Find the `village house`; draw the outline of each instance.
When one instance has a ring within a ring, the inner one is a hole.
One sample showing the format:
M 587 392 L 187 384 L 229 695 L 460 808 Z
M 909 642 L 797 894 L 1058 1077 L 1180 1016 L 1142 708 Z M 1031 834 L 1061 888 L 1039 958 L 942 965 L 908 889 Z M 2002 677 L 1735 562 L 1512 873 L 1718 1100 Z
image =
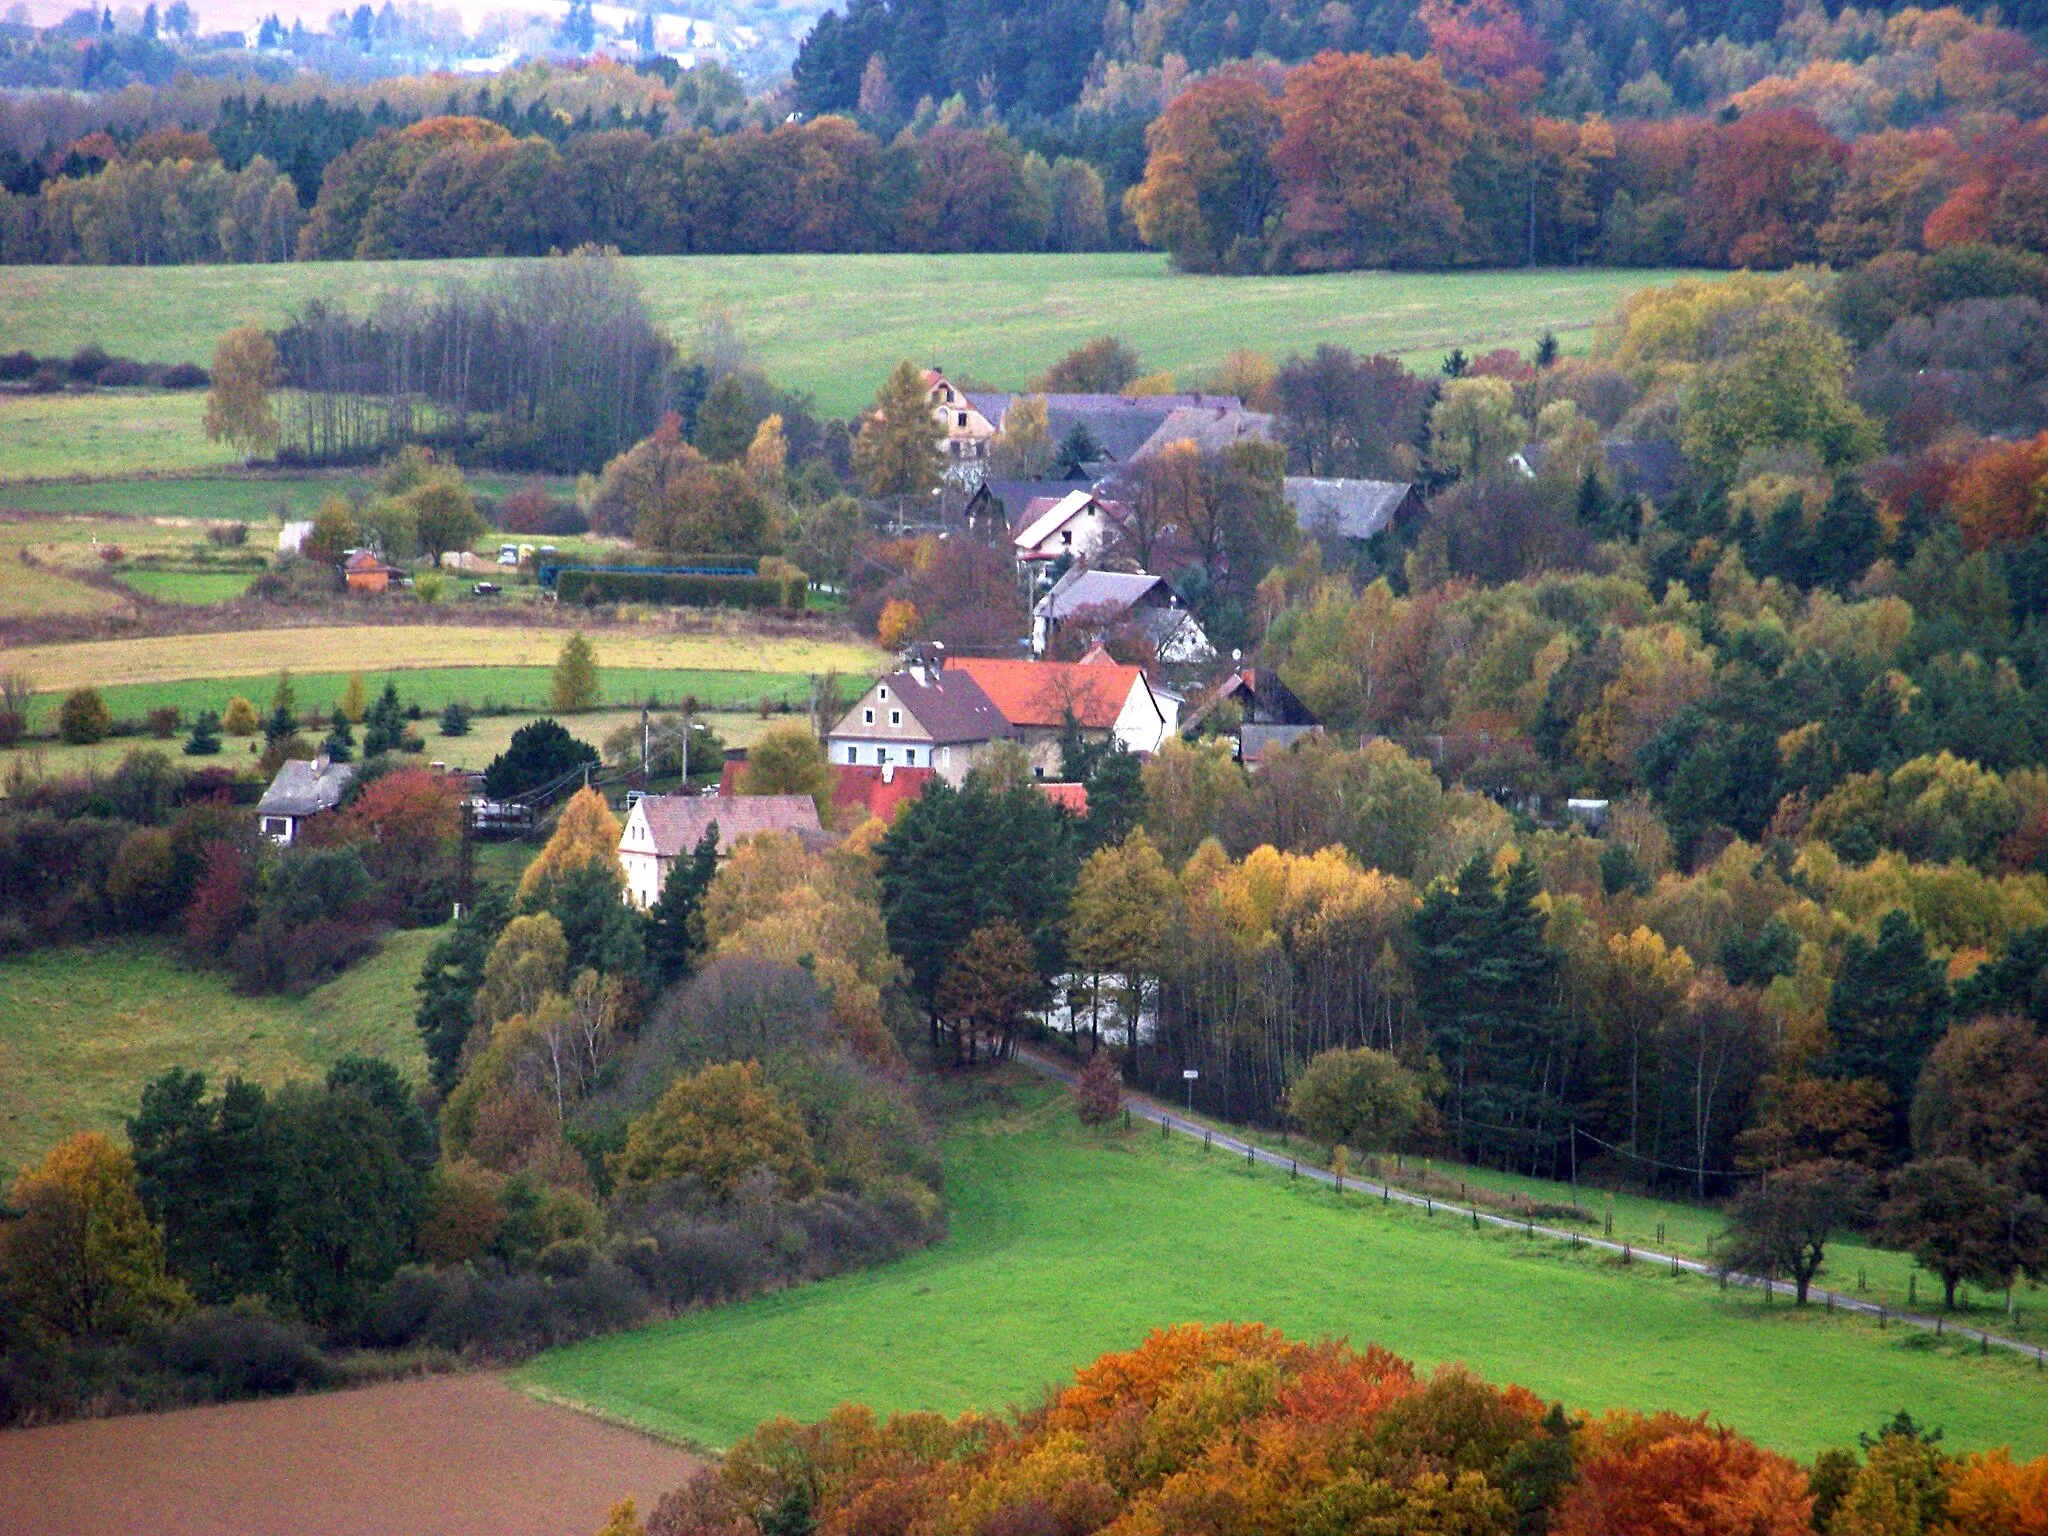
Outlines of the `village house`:
M 934 416 L 945 429 L 944 452 L 953 464 L 976 463 L 987 458 L 991 441 L 999 429 L 963 392 L 956 388 L 936 366 L 923 370 L 923 378 Z
M 1269 669 L 1240 668 L 1217 685 L 1189 713 L 1181 729 L 1192 734 L 1226 703 L 1234 707 L 1239 720 L 1234 736 L 1234 755 L 1250 766 L 1268 753 L 1286 749 L 1305 736 L 1321 734 L 1323 729 L 1315 714 Z
M 1038 396 L 1045 402 L 1050 445 L 1059 450 L 1079 431 L 1093 447 L 1094 453 L 1081 467 L 1085 473 L 1096 478 L 1135 461 L 1140 452 L 1174 413 L 1181 410 L 1242 411 L 1242 404 L 1234 397 L 1194 393 L 1134 396 L 1110 394 L 1049 393 Z M 1027 393 L 968 392 L 966 399 L 1000 433 L 1015 402 L 1030 397 Z
M 1151 573 L 1108 571 L 1077 566 L 1065 573 L 1034 607 L 1031 648 L 1040 657 L 1063 628 L 1075 623 L 1085 624 L 1094 633 L 1128 624 L 1141 631 L 1163 665 L 1192 665 L 1214 659 L 1215 652 L 1195 617 L 1185 608 L 1164 579 Z
M 1077 560 L 1094 560 L 1113 536 L 1120 510 L 1117 504 L 1102 500 L 1091 490 L 1075 489 L 1047 508 L 1034 500 L 1027 509 L 1025 522 L 1012 537 L 1013 555 L 1022 567 L 1052 563 L 1064 557 Z
M 1152 754 L 1177 730 L 1179 699 L 1150 685 L 1142 668 L 1118 664 L 1098 649 L 1081 662 L 1069 664 L 984 658 L 949 658 L 942 676 L 949 679 L 962 674 L 976 682 L 1027 752 L 1036 777 L 1058 778 L 1061 738 L 1071 717 L 1085 742 L 1115 741 L 1134 753 Z
M 828 762 L 836 765 L 930 769 L 957 786 L 993 742 L 1012 738 L 1016 734 L 973 677 L 917 663 L 878 679 L 826 736 Z
M 310 761 L 291 759 L 282 764 L 256 807 L 259 834 L 279 846 L 292 846 L 304 821 L 334 810 L 357 773 L 354 764 L 332 762 L 323 754 Z
M 394 579 L 402 579 L 402 573 L 390 566 L 373 551 L 365 549 L 350 552 L 341 568 L 349 591 L 372 593 L 385 593 Z
M 1419 519 L 1425 511 L 1419 490 L 1411 483 L 1356 479 L 1289 477 L 1283 483 L 1285 498 L 1304 536 L 1316 540 L 1333 562 L 1347 553 L 1345 546 L 1358 546 L 1395 524 Z
M 677 860 L 691 858 L 708 827 L 717 826 L 719 857 L 728 857 L 739 842 L 764 831 L 785 831 L 816 834 L 822 830 L 815 802 L 807 795 L 718 796 L 646 795 L 632 805 L 621 836 L 618 857 L 625 884 L 625 900 L 644 910 L 656 904 L 669 873 Z

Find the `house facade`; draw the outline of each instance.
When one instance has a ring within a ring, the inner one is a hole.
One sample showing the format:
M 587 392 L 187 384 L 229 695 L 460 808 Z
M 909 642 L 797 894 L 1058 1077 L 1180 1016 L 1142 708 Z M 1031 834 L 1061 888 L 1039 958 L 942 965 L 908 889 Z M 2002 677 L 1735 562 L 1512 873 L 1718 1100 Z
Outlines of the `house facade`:
M 322 755 L 309 762 L 295 759 L 283 763 L 256 807 L 259 834 L 279 846 L 292 846 L 306 820 L 334 810 L 357 773 L 354 765 L 332 762 Z
M 656 904 L 675 861 L 690 858 L 709 827 L 717 826 L 719 857 L 727 857 L 738 843 L 763 831 L 818 832 L 822 829 L 815 802 L 806 795 L 723 796 L 647 795 L 631 806 L 620 840 L 618 858 L 625 885 L 624 900 L 644 910 Z
M 916 665 L 879 678 L 826 736 L 828 762 L 836 767 L 895 767 L 930 770 L 957 786 L 994 742 L 1013 738 L 1015 731 L 975 680 L 966 674 Z
M 977 464 L 988 457 L 990 443 L 998 433 L 999 425 L 988 417 L 936 367 L 923 369 L 923 377 L 934 416 L 945 430 L 944 453 L 953 464 Z

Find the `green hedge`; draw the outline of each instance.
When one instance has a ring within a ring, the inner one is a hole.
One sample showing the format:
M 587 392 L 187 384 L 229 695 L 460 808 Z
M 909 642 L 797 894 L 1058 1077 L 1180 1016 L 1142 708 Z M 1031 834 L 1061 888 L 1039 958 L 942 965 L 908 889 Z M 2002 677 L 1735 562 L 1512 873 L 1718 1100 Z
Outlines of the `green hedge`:
M 557 582 L 557 594 L 562 602 L 593 604 L 601 602 L 646 602 L 686 606 L 803 609 L 808 582 L 799 576 L 783 580 L 759 577 L 731 577 L 594 570 L 563 571 Z

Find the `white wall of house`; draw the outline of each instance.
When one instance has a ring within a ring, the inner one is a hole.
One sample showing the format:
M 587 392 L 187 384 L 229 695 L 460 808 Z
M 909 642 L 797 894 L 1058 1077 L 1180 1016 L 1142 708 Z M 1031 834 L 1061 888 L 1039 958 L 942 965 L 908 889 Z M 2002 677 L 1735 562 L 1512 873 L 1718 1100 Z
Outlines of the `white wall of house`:
M 618 857 L 625 885 L 624 897 L 630 903 L 644 910 L 652 907 L 658 900 L 672 859 L 664 859 L 657 853 L 655 840 L 642 805 L 636 802 L 630 812 L 622 834 Z
M 1172 702 L 1153 693 L 1143 680 L 1135 680 L 1113 728 L 1114 735 L 1129 751 L 1148 754 L 1156 753 L 1177 727 L 1177 709 Z

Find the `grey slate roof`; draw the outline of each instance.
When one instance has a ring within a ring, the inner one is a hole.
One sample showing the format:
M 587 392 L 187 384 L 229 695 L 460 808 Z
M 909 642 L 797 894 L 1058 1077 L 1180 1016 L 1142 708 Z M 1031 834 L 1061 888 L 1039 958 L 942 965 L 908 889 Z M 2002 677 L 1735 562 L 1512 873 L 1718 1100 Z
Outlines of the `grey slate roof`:
M 1147 573 L 1130 573 L 1076 567 L 1068 571 L 1038 603 L 1035 613 L 1057 624 L 1083 610 L 1109 608 L 1124 610 L 1135 606 L 1166 586 L 1162 577 Z
M 1139 463 L 1159 452 L 1170 443 L 1191 441 L 1204 453 L 1217 451 L 1241 441 L 1272 441 L 1275 418 L 1270 414 L 1246 411 L 1232 401 L 1222 405 L 1184 406 L 1169 413 L 1130 460 Z
M 256 807 L 258 815 L 306 817 L 334 808 L 355 776 L 354 764 L 327 763 L 322 771 L 317 771 L 314 762 L 292 759 L 284 762 Z
M 891 673 L 878 681 L 889 687 L 892 697 L 926 730 L 933 744 L 969 744 L 1009 738 L 1016 734 L 1012 726 L 971 675 L 949 669 L 924 671 L 922 677 L 908 669 Z M 857 720 L 858 702 L 831 733 L 832 737 L 872 734 Z
M 686 857 L 693 853 L 708 826 L 717 824 L 719 855 L 728 855 L 739 841 L 763 831 L 817 832 L 821 826 L 815 802 L 807 795 L 659 796 L 647 796 L 641 801 L 659 858 Z
M 1089 490 L 1092 483 L 1086 480 L 1002 481 L 983 479 L 979 492 L 1000 505 L 1006 527 L 1019 527 L 1024 520 L 1027 507 L 1035 500 L 1044 499 L 1054 503 L 1073 490 Z
M 1246 723 L 1239 728 L 1239 756 L 1246 763 L 1254 762 L 1268 753 L 1287 750 L 1304 737 L 1321 735 L 1324 729 L 1319 725 L 1264 725 Z
M 1164 421 L 1176 410 L 1192 407 L 1241 407 L 1233 397 L 1193 394 L 1145 396 L 1046 393 L 1049 438 L 1057 448 L 1078 425 L 1085 425 L 1101 450 L 1101 458 L 1120 464 L 1130 462 Z M 1013 393 L 969 393 L 968 400 L 992 423 L 1000 425 L 1011 404 L 1021 396 Z
M 1290 476 L 1284 480 L 1284 494 L 1303 532 L 1313 537 L 1332 531 L 1348 540 L 1365 540 L 1385 529 L 1414 487 L 1409 483 L 1356 479 L 1332 479 Z

